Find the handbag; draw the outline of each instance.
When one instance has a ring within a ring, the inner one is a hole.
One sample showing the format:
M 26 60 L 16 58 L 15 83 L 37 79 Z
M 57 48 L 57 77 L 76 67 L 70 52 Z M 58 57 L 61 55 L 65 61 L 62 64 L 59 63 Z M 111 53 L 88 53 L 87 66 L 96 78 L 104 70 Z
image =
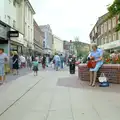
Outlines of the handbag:
M 96 61 L 90 60 L 89 60 L 87 64 L 87 67 L 90 68 L 95 68 L 96 64 Z
M 105 82 L 107 82 L 107 78 L 104 73 L 101 73 L 100 77 L 98 78 L 100 83 Z

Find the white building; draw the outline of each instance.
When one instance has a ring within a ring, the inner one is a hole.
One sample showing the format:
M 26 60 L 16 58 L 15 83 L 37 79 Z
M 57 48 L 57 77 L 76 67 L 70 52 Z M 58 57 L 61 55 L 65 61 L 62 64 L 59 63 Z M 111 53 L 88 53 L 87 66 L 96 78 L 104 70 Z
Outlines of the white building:
M 11 40 L 9 44 L 11 44 L 10 48 L 16 50 L 21 53 L 22 52 L 22 48 L 24 39 L 23 40 L 24 28 L 24 0 L 1 0 L 0 5 L 0 20 L 2 21 L 8 25 L 9 25 L 11 29 L 9 30 L 12 31 L 17 31 L 15 30 L 19 31 L 19 37 L 13 38 L 11 38 Z
M 34 29 L 33 20 L 33 16 L 35 13 L 35 12 L 32 6 L 29 1 L 30 0 L 25 0 L 25 25 L 24 23 L 25 28 L 24 41 L 25 39 L 24 43 L 25 47 L 27 47 L 29 51 L 29 49 L 33 50 L 34 48 L 34 35 L 33 37 L 34 33 Z
M 64 52 L 63 47 L 63 40 L 62 40 L 58 37 L 54 35 L 53 36 L 53 48 L 54 54 L 56 52 L 60 54 Z
M 53 43 L 53 38 L 52 31 L 50 27 L 50 25 L 41 25 L 40 27 L 41 29 L 44 33 L 44 38 L 45 38 L 43 42 L 43 47 L 45 55 L 46 54 L 52 54 L 52 49 L 53 45 L 52 47 Z

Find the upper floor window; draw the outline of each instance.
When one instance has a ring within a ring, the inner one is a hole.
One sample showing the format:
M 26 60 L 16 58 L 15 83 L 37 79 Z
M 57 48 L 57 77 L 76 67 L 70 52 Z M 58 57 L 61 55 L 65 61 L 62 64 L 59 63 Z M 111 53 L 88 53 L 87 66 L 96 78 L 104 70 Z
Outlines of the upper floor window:
M 106 44 L 108 41 L 108 39 L 106 35 L 104 43 Z
M 113 41 L 112 40 L 112 35 L 110 33 L 109 38 L 109 42 Z
M 13 28 L 16 28 L 16 22 L 17 21 L 13 20 Z
M 112 27 L 115 28 L 116 24 L 116 17 L 112 18 Z
M 107 22 L 105 22 L 104 25 L 104 32 L 107 32 Z
M 9 3 L 13 2 L 11 1 L 13 0 L 9 0 Z
M 108 23 L 108 29 L 111 30 L 111 20 L 109 20 Z
M 10 25 L 10 16 L 7 16 L 8 20 L 8 25 Z
M 118 38 L 120 41 L 120 30 L 118 33 Z
M 117 40 L 116 39 L 116 33 L 114 33 L 113 36 L 113 41 Z
M 102 24 L 101 26 L 101 34 L 103 34 L 104 30 L 104 26 Z

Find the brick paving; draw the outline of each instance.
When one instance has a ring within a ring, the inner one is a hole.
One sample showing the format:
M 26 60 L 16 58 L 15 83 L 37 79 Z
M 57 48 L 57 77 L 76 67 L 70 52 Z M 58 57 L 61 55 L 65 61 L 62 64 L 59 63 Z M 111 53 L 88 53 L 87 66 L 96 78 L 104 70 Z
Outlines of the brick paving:
M 109 88 L 101 88 L 97 86 L 94 88 L 88 86 L 88 82 L 79 81 L 77 75 L 70 75 L 67 69 L 59 71 L 50 70 L 50 68 L 46 70 L 40 70 L 38 76 L 34 77 L 32 73 L 17 78 L 17 80 L 13 81 L 12 82 L 0 87 L 0 94 L 1 98 L 0 107 L 0 120 L 9 120 L 7 119 L 14 120 L 120 120 L 120 85 L 113 85 L 111 84 Z

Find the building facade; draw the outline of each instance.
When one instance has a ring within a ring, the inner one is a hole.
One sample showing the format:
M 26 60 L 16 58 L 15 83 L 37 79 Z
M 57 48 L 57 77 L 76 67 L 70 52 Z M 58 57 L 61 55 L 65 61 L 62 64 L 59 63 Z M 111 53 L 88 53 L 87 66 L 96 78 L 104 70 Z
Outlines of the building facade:
M 0 9 L 1 9 L 0 12 L 0 17 L 1 21 L 8 25 L 10 27 L 10 31 L 19 31 L 19 37 L 11 37 L 9 41 L 9 46 L 10 50 L 8 51 L 13 50 L 15 50 L 19 52 L 20 53 L 22 53 L 22 49 L 24 38 L 23 40 L 24 30 L 24 0 L 1 0 Z
M 92 30 L 90 34 L 90 38 L 91 42 L 93 42 L 97 43 L 98 46 L 103 49 L 106 50 L 119 49 L 120 43 L 120 31 L 116 32 L 116 25 L 117 25 L 119 21 L 118 20 L 119 16 L 118 15 L 113 17 L 114 18 L 107 19 L 109 14 L 109 13 L 106 14 L 100 17 L 95 25 Z
M 25 0 L 25 13 L 24 28 L 24 47 L 27 48 L 26 51 L 27 54 L 33 54 L 34 48 L 34 27 L 33 22 L 34 24 L 33 19 L 33 17 L 35 13 L 35 12 L 32 6 L 29 1 L 30 0 Z
M 44 37 L 43 46 L 44 54 L 52 54 L 53 42 L 53 38 L 52 31 L 50 27 L 50 25 L 41 25 L 40 28 L 44 33 Z
M 58 37 L 54 35 L 53 36 L 53 54 L 57 53 L 56 52 L 60 54 L 63 54 L 64 50 L 63 52 L 63 40 L 62 40 Z
M 34 21 L 34 51 L 35 55 L 40 54 L 42 54 L 43 50 L 43 45 L 44 35 L 44 31 L 43 33 L 35 20 Z

